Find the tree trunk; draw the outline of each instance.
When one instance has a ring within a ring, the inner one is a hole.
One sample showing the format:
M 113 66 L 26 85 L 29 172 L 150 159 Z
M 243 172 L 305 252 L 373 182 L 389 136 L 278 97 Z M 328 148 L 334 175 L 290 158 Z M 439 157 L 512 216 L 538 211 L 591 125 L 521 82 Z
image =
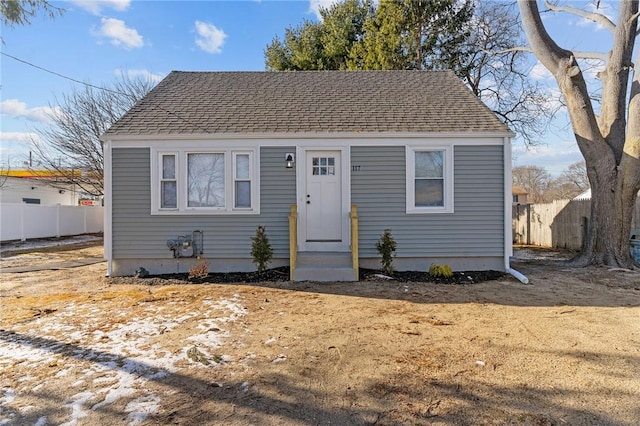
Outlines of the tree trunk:
M 634 70 L 632 86 L 627 103 L 629 73 L 632 68 L 631 58 L 637 34 L 638 0 L 630 0 L 619 3 L 619 16 L 617 25 L 611 24 L 614 35 L 613 47 L 609 53 L 606 67 L 601 76 L 603 94 L 600 115 L 596 115 L 580 68 L 573 53 L 558 46 L 545 29 L 535 0 L 518 0 L 523 24 L 531 49 L 539 60 L 554 76 L 566 103 L 577 143 L 584 157 L 592 193 L 591 202 L 591 218 L 586 240 L 583 245 L 583 252 L 574 260 L 575 264 L 583 265 L 592 264 L 628 268 L 636 268 L 629 249 L 630 232 L 636 196 L 640 187 L 640 71 Z
M 635 266 L 629 250 L 631 222 L 635 200 L 635 193 L 628 192 L 625 197 L 621 191 L 612 191 L 611 187 L 617 179 L 614 172 L 600 184 L 591 185 L 591 218 L 586 240 L 583 245 L 583 250 L 571 263 L 577 266 L 596 265 L 606 265 L 611 267 L 630 268 Z

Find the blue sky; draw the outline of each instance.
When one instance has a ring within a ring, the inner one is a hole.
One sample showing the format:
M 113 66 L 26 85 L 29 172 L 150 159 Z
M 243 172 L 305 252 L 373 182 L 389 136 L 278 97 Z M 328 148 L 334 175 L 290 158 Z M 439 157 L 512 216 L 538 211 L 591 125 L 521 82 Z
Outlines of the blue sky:
M 67 12 L 52 20 L 41 14 L 33 19 L 31 25 L 2 29 L 3 52 L 39 66 L 75 79 L 98 85 L 113 81 L 120 72 L 149 75 L 158 80 L 172 70 L 264 70 L 264 49 L 275 35 L 282 35 L 286 26 L 296 26 L 305 19 L 316 20 L 318 4 L 330 4 L 331 0 L 263 1 L 177 1 L 105 0 L 53 2 Z M 19 167 L 29 151 L 28 141 L 35 127 L 47 125 L 47 114 L 56 97 L 60 97 L 78 85 L 2 55 L 0 59 L 1 93 L 0 163 L 11 162 L 13 168 Z M 526 150 L 520 140 L 514 143 L 515 165 L 537 165 L 545 167 L 553 174 L 558 174 L 570 164 L 581 159 L 565 117 L 562 113 L 543 137 L 543 143 L 534 150 Z M 569 15 L 544 14 L 545 23 L 564 48 L 582 50 L 605 49 L 610 38 L 608 32 L 594 24 Z M 540 66 L 533 66 L 531 76 L 556 91 L 550 75 Z M 577 2 L 575 6 L 589 8 L 588 2 Z M 601 7 L 608 7 L 603 1 Z

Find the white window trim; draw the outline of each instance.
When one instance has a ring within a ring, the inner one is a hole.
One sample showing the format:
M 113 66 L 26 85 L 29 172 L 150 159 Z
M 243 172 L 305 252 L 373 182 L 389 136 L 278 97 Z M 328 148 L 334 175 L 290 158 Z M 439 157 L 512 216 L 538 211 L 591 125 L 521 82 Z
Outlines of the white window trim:
M 251 211 L 255 208 L 254 204 L 254 200 L 258 195 L 254 184 L 256 176 L 255 170 L 256 166 L 253 160 L 254 156 L 253 151 L 240 151 L 234 150 L 232 153 L 231 160 L 232 164 L 230 184 L 231 184 L 231 200 L 232 204 L 230 207 L 235 211 Z M 246 182 L 247 180 L 250 184 L 250 201 L 251 207 L 236 207 L 236 182 Z M 249 159 L 249 177 L 246 179 L 241 179 L 237 178 L 237 155 L 248 155 Z
M 421 146 L 417 145 L 413 146 L 406 146 L 406 214 L 413 214 L 454 213 L 454 170 L 453 145 L 438 146 L 428 145 Z M 444 162 L 443 167 L 444 189 L 443 187 L 444 202 L 444 206 L 415 207 L 415 152 L 431 152 L 439 151 L 443 152 Z
M 249 214 L 253 215 L 260 214 L 260 202 L 259 191 L 260 185 L 259 176 L 259 148 L 219 149 L 189 148 L 170 150 L 151 149 L 151 215 L 220 215 L 227 214 L 238 215 Z M 187 181 L 188 177 L 187 162 L 187 154 L 208 154 L 211 153 L 219 153 L 224 154 L 225 166 L 225 207 L 187 207 Z M 160 208 L 160 202 L 161 198 L 160 189 L 162 155 L 176 155 L 177 197 L 177 208 Z M 249 155 L 250 168 L 249 173 L 249 179 L 251 183 L 251 208 L 235 208 L 235 158 L 237 154 Z
M 158 191 L 159 191 L 157 201 L 158 201 L 157 205 L 159 210 L 164 211 L 176 211 L 177 207 L 173 208 L 161 207 L 161 203 L 162 197 L 161 190 L 162 182 L 166 179 L 163 179 L 163 156 L 174 156 L 175 161 L 174 168 L 174 179 L 173 179 L 176 183 L 176 204 L 179 205 L 179 201 L 177 197 L 180 191 L 178 187 L 180 179 L 180 167 L 178 159 L 178 156 L 176 152 L 168 152 L 164 151 L 158 153 L 156 157 L 156 165 L 158 169 L 157 181 Z

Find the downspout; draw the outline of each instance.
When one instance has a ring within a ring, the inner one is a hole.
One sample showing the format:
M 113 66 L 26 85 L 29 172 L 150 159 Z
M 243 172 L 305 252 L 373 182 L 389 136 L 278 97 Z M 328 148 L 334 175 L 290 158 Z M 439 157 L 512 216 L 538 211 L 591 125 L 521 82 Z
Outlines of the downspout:
M 504 197 L 505 201 L 504 210 L 504 264 L 505 272 L 511 275 L 524 284 L 529 284 L 528 278 L 521 273 L 510 267 L 510 257 L 513 253 L 512 240 L 512 193 L 511 189 L 512 175 L 512 162 L 511 137 L 504 137 L 503 141 L 504 163 Z
M 104 190 L 103 199 L 103 209 L 104 214 L 103 223 L 103 233 L 104 255 L 107 260 L 107 271 L 106 276 L 109 277 L 112 273 L 112 141 L 107 139 L 104 143 L 104 151 L 103 155 L 104 159 L 104 175 L 103 186 Z

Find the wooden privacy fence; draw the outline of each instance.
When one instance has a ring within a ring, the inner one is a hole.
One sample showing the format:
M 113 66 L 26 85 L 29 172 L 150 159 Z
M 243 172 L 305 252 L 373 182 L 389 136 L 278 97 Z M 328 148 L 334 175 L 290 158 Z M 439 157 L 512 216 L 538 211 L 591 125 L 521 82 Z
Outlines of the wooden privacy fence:
M 590 216 L 590 200 L 559 200 L 551 203 L 541 204 L 530 204 L 513 206 L 513 242 L 517 244 L 527 244 L 548 247 L 556 247 L 580 250 L 581 249 Z M 640 230 L 640 197 L 636 202 L 632 225 L 632 229 Z
M 78 206 L 56 205 L 49 206 L 18 203 L 14 204 L 0 204 L 0 241 L 19 240 L 75 235 L 87 233 L 96 233 L 103 232 L 103 224 L 104 208 L 100 206 Z

